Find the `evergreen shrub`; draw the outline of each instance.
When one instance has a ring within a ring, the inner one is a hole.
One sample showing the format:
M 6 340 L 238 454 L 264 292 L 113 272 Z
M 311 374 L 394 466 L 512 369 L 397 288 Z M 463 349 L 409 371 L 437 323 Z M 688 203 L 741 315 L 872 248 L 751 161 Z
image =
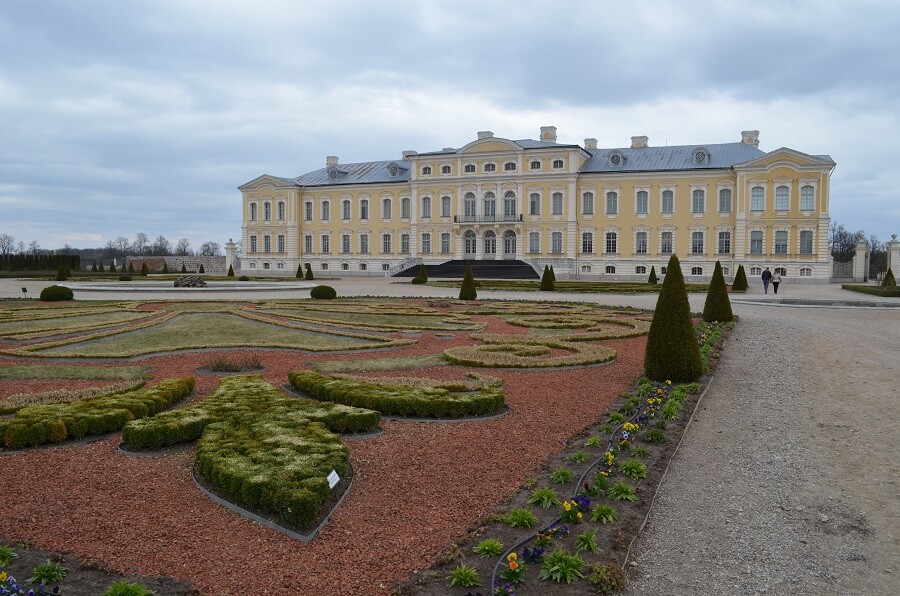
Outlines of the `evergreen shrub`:
M 550 265 L 549 268 L 550 276 L 551 280 L 555 283 L 557 281 L 556 278 L 554 269 L 552 265 Z
M 648 284 L 655 285 L 659 282 L 658 281 L 655 270 L 655 266 L 651 266 L 651 270 L 648 279 Z
M 550 267 L 546 265 L 545 266 L 541 279 L 540 284 L 540 291 L 555 291 L 554 280 L 552 276 Z
M 300 279 L 304 278 L 303 268 L 302 264 L 298 263 L 297 272 L 296 270 L 295 278 Z
M 420 264 L 419 272 L 418 273 L 418 277 L 421 277 L 426 282 L 428 281 L 428 277 L 426 269 L 424 265 L 425 264 Z
M 240 281 L 250 281 L 250 280 L 249 276 L 243 275 L 242 275 L 237 279 Z
M 205 273 L 205 269 L 203 264 L 201 262 L 200 266 L 199 264 L 198 273 Z
M 897 286 L 896 281 L 893 273 L 891 268 L 888 268 L 883 280 L 881 286 L 885 288 L 893 288 Z
M 305 266 L 306 270 L 304 278 L 306 280 L 313 280 L 314 278 L 313 272 L 310 263 L 306 263 Z
M 170 272 L 167 262 L 164 262 L 162 273 L 165 274 L 171 273 Z
M 146 262 L 143 262 L 141 266 L 140 275 L 143 276 L 147 276 L 149 272 L 148 269 Z
M 93 272 L 97 272 L 98 270 L 96 261 L 93 261 L 92 264 L 91 271 Z
M 182 261 L 182 264 L 180 272 L 183 273 L 187 273 L 186 265 L 184 261 Z
M 477 297 L 477 292 L 471 268 L 471 264 L 467 263 L 465 272 L 460 291 L 459 298 L 461 300 L 475 300 Z
M 111 273 L 113 273 L 117 271 L 115 264 L 115 262 L 111 262 L 109 267 L 108 270 Z
M 229 265 L 227 276 L 228 277 L 235 277 L 235 274 L 232 265 Z
M 73 300 L 74 296 L 73 291 L 68 287 L 56 285 L 52 285 L 45 288 L 41 291 L 40 298 L 41 301 L 51 302 L 56 301 L 68 301 Z
M 61 264 L 58 269 L 56 277 L 56 281 L 65 281 L 68 279 L 68 275 L 66 273 L 66 268 L 64 264 Z
M 426 284 L 427 280 L 420 275 L 415 276 L 417 277 L 412 278 L 411 282 L 412 284 L 417 285 Z
M 314 299 L 333 299 L 337 298 L 337 292 L 333 287 L 325 285 L 318 285 L 313 288 L 310 292 L 311 297 Z
M 98 265 L 96 271 L 99 272 L 105 272 L 104 265 L 103 267 L 102 260 Z
M 748 283 L 745 271 L 743 265 L 739 265 L 732 284 L 732 292 L 746 292 L 748 288 Z
M 708 291 L 703 312 L 703 320 L 707 322 L 730 322 L 734 319 L 721 265 L 719 261 L 716 261 L 714 271 Z
M 134 272 L 135 274 L 135 269 L 133 264 L 134 263 L 130 262 L 128 264 L 128 272 L 133 274 Z
M 132 281 L 132 276 L 130 275 L 120 275 L 118 279 L 120 281 Z

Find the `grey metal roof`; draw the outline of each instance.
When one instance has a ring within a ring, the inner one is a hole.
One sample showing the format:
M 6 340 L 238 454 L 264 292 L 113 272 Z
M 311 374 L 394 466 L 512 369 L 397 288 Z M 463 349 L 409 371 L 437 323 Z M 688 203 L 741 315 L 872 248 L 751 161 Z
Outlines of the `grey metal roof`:
M 581 166 L 580 173 L 603 173 L 618 172 L 723 169 L 763 156 L 766 152 L 743 142 L 732 142 L 734 143 L 680 146 L 608 149 L 591 150 L 592 156 Z M 709 153 L 709 159 L 702 163 L 696 163 L 693 159 L 693 150 L 699 147 L 705 147 Z M 620 152 L 625 162 L 617 168 L 609 164 L 609 154 L 614 151 Z
M 520 139 L 511 141 L 517 145 L 526 150 L 533 149 L 580 147 L 577 145 L 555 143 L 530 139 Z M 447 148 L 437 151 L 424 152 L 417 155 L 421 156 L 453 155 L 457 153 L 459 149 L 455 148 Z M 489 140 L 494 137 L 490 137 L 484 140 Z
M 339 164 L 335 167 L 337 174 L 336 178 L 330 178 L 329 168 L 322 168 L 294 178 L 293 182 L 302 186 L 324 186 L 354 184 L 387 183 L 396 182 L 409 182 L 411 163 L 407 160 L 395 160 L 393 161 L 383 161 L 343 164 Z M 397 176 L 391 176 L 389 169 L 390 164 L 398 165 L 399 169 Z

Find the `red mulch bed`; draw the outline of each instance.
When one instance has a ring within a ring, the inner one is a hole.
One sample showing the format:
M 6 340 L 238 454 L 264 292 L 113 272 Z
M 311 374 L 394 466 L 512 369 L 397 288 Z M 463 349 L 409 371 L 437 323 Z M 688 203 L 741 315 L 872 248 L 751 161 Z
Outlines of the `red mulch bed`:
M 609 365 L 561 370 L 510 370 L 445 366 L 385 374 L 459 379 L 469 370 L 502 378 L 510 415 L 495 420 L 452 423 L 383 422 L 385 433 L 374 439 L 347 442 L 356 474 L 354 485 L 323 531 L 310 544 L 302 544 L 217 505 L 197 491 L 190 476 L 194 455 L 193 449 L 153 458 L 123 456 L 117 452 L 120 435 L 85 445 L 31 450 L 0 456 L 0 494 L 5 496 L 0 519 L 0 537 L 28 542 L 47 550 L 72 553 L 81 560 L 127 573 L 176 577 L 209 594 L 387 594 L 414 570 L 430 566 L 448 543 L 460 537 L 539 468 L 550 455 L 561 451 L 565 440 L 597 420 L 607 408 L 642 372 L 645 337 L 603 342 L 618 351 L 617 360 Z M 281 351 L 222 350 L 229 355 L 255 353 L 265 366 L 264 378 L 278 387 L 286 382 L 288 371 L 308 366 L 311 361 L 438 353 L 451 346 L 472 344 L 467 332 L 455 332 L 453 340 L 438 338 L 426 331 L 415 345 L 380 352 L 311 355 Z M 140 360 L 155 367 L 155 379 L 194 374 L 198 379 L 195 400 L 211 393 L 221 377 L 194 373 L 210 358 L 210 353 L 197 352 Z M 475 317 L 491 321 L 486 332 L 522 333 L 493 317 Z

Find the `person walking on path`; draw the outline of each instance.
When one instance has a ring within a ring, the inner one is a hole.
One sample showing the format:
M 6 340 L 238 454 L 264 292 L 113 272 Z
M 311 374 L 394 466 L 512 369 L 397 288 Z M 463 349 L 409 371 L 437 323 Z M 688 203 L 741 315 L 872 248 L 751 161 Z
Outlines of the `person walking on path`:
M 766 267 L 762 274 L 762 279 L 764 287 L 764 293 L 767 295 L 770 282 L 772 278 L 772 274 L 769 268 L 770 267 Z
M 777 294 L 779 285 L 781 282 L 781 276 L 777 268 L 773 276 L 772 274 L 771 282 L 774 290 L 774 294 Z

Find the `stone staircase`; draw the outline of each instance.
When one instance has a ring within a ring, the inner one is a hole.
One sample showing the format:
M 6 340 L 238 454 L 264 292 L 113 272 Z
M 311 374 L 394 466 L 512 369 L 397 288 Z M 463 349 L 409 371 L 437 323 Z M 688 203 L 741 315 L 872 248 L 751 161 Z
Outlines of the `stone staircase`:
M 531 265 L 519 260 L 452 260 L 436 265 L 425 264 L 428 279 L 449 278 L 461 279 L 464 275 L 467 264 L 471 264 L 474 278 L 479 279 L 539 279 L 539 275 L 534 270 Z M 419 266 L 415 265 L 395 274 L 394 277 L 415 277 L 419 271 Z

